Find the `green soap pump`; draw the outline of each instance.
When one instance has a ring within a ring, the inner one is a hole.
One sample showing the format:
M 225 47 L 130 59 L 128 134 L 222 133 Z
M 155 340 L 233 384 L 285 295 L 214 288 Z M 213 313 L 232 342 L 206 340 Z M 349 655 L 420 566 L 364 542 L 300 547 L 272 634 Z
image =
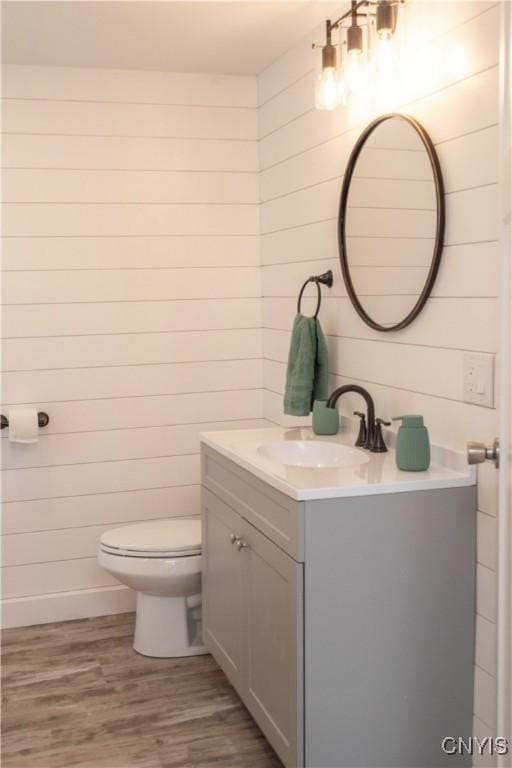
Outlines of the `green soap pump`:
M 396 462 L 399 469 L 406 471 L 424 471 L 428 469 L 430 464 L 430 447 L 428 431 L 424 424 L 422 415 L 406 415 L 397 417 L 392 420 L 401 420 L 402 424 L 398 432 L 396 448 Z

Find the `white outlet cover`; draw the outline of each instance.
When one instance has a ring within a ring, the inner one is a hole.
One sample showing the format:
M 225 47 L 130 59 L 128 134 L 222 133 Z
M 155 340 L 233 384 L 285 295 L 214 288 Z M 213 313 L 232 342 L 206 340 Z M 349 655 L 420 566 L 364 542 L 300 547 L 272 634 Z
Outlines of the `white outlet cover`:
M 488 354 L 468 353 L 464 355 L 464 401 L 470 403 L 490 408 L 494 408 L 494 355 Z

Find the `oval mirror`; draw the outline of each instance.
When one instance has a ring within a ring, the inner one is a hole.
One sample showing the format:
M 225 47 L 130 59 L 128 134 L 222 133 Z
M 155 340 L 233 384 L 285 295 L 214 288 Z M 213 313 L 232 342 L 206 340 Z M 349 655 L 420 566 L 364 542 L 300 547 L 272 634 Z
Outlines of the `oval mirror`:
M 340 257 L 343 275 L 348 295 L 359 316 L 375 330 L 390 331 L 402 329 L 415 319 L 428 299 L 438 272 L 442 250 L 445 224 L 444 191 L 439 162 L 430 138 L 421 125 L 411 117 L 400 114 L 388 114 L 378 118 L 367 127 L 358 140 L 349 159 L 342 187 L 338 225 Z

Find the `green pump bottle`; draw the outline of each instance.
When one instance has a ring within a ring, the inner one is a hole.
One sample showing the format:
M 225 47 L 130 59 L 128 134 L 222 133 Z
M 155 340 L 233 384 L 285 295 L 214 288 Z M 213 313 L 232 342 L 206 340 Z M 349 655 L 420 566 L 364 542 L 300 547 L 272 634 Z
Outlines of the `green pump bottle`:
M 396 448 L 396 460 L 398 468 L 405 471 L 424 471 L 428 469 L 430 464 L 430 445 L 428 431 L 424 425 L 424 421 L 422 415 L 405 415 L 393 418 L 393 420 L 401 420 L 402 424 L 398 432 Z

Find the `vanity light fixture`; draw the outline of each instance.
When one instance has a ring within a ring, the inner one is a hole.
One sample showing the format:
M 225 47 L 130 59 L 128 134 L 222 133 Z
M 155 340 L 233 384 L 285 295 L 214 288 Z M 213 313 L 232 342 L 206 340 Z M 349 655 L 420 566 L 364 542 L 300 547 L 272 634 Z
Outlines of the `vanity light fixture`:
M 395 30 L 396 22 L 396 6 L 391 4 L 388 0 L 383 0 L 377 5 L 375 19 L 376 35 L 377 39 L 376 42 L 375 59 L 377 68 L 380 76 L 390 77 L 393 63 L 393 58 L 392 37 Z
M 322 65 L 316 95 L 316 104 L 317 108 L 322 109 L 332 110 L 339 104 L 337 74 L 337 52 L 336 48 L 332 43 L 332 29 L 330 21 L 326 20 L 326 43 L 322 48 Z
M 376 28 L 379 39 L 388 40 L 391 38 L 395 28 L 395 6 L 388 0 L 382 0 L 378 4 L 376 10 Z
M 324 46 L 313 45 L 313 48 L 321 47 L 321 68 L 316 79 L 316 94 L 315 103 L 317 108 L 331 111 L 340 105 L 345 103 L 347 92 L 356 94 L 364 84 L 366 76 L 370 50 L 365 51 L 365 36 L 367 49 L 371 47 L 370 25 L 375 24 L 376 37 L 374 54 L 377 67 L 381 75 L 389 73 L 393 56 L 391 40 L 396 27 L 397 7 L 406 0 L 352 0 L 350 9 L 334 22 L 326 20 L 326 42 Z M 332 38 L 334 30 L 339 34 L 339 54 Z M 348 26 L 342 26 L 345 21 L 349 22 Z
M 351 13 L 351 23 L 347 30 L 347 37 L 346 41 L 347 49 L 347 81 L 349 89 L 351 93 L 356 93 L 361 89 L 363 78 L 363 64 L 362 60 L 363 54 L 363 29 L 358 25 L 357 18 L 357 5 L 353 2 Z

